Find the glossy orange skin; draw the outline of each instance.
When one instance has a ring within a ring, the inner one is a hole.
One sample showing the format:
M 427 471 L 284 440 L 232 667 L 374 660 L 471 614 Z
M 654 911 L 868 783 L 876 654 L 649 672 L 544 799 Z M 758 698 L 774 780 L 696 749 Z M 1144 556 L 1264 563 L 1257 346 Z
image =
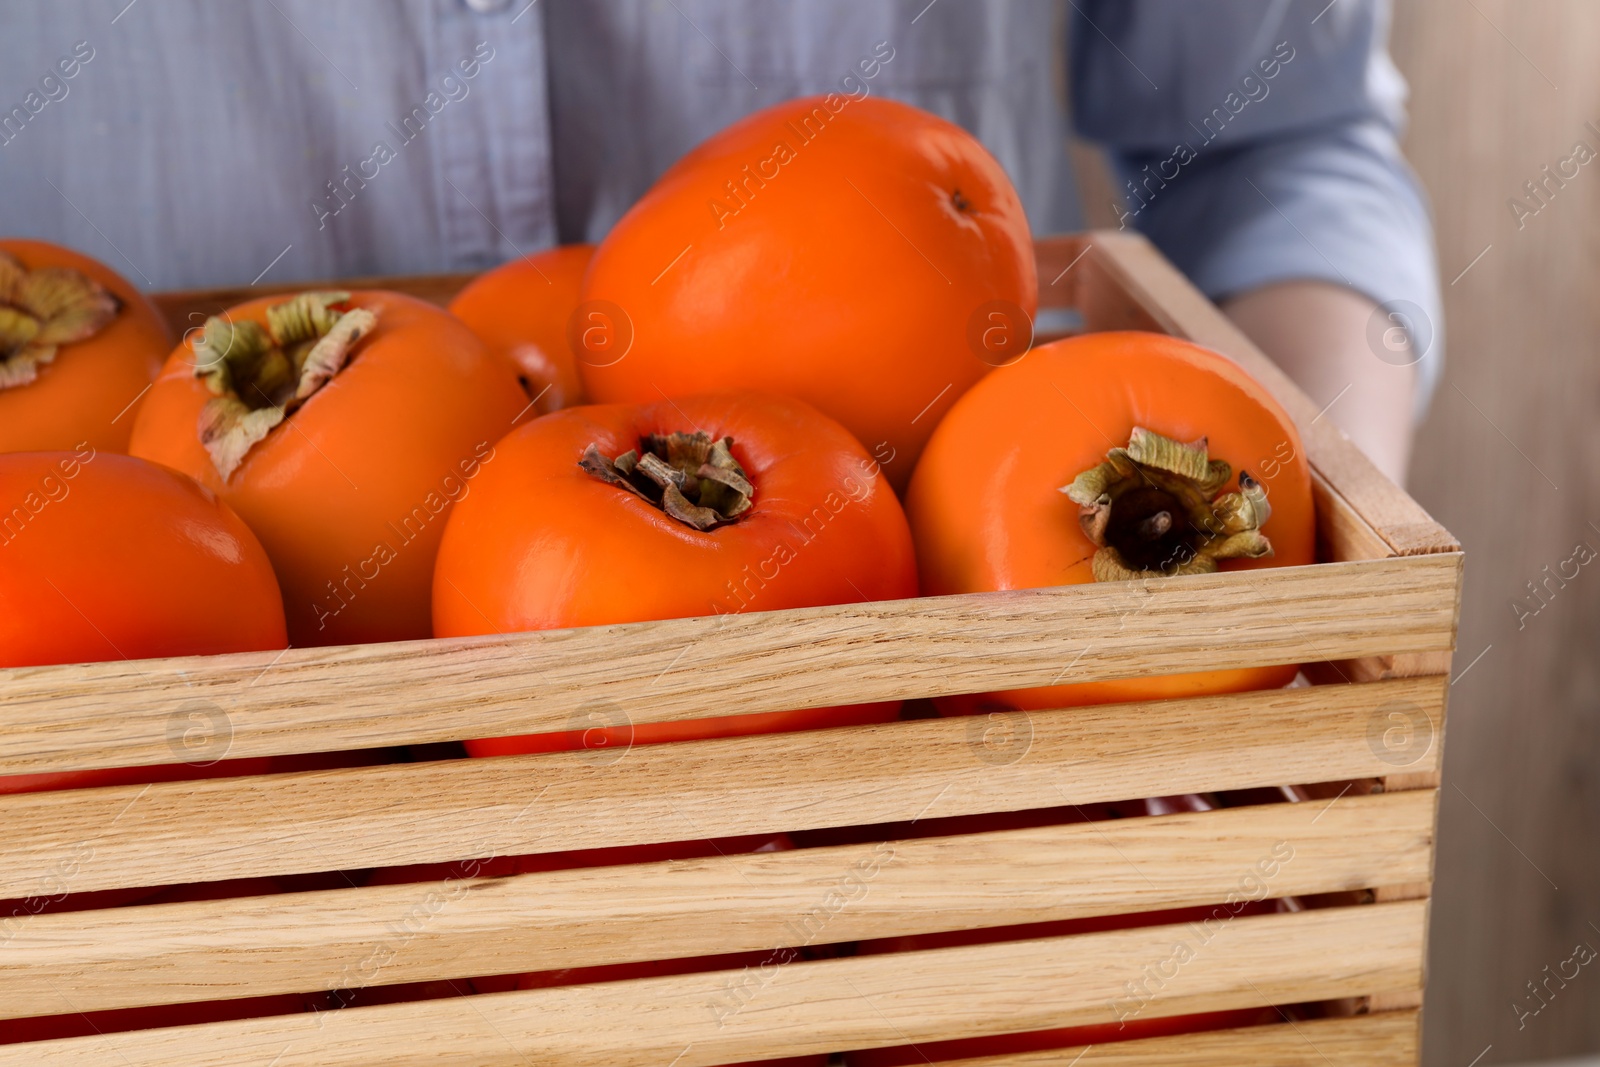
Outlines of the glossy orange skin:
M 17 453 L 0 455 L 0 500 L 10 505 L 0 535 L 0 667 L 222 653 L 280 648 L 285 644 L 284 618 L 276 582 L 265 552 L 248 527 L 211 492 L 178 473 L 129 457 L 85 450 L 77 453 Z
M 132 453 L 185 472 L 216 491 L 254 529 L 272 560 L 282 587 L 291 643 L 298 647 L 430 637 L 430 596 L 433 562 L 452 500 L 467 494 L 493 453 L 493 444 L 529 406 L 510 365 L 495 356 L 457 319 L 438 308 L 396 293 L 364 290 L 350 302 L 377 311 L 378 323 L 340 373 L 249 452 L 225 484 L 199 440 L 197 423 L 210 392 L 193 374 L 192 338 L 177 346 L 143 404 L 131 442 Z M 265 308 L 285 298 L 278 295 L 241 304 L 227 312 L 233 319 L 265 321 Z
M 653 402 L 661 397 L 721 389 L 756 389 L 800 397 L 841 422 L 883 463 L 892 485 L 901 490 L 940 416 L 1003 355 L 978 353 L 968 331 L 985 304 L 1004 300 L 1032 319 L 1037 303 L 1036 268 L 1024 208 L 1000 166 L 972 136 L 949 122 L 908 105 L 876 97 L 854 100 L 837 95 L 793 100 L 750 115 L 701 144 L 673 166 L 615 226 L 594 256 L 579 311 L 601 300 L 621 308 L 632 328 L 632 342 L 620 359 L 608 328 L 626 332 L 607 308 L 588 314 L 597 351 L 578 347 L 579 366 L 589 397 L 600 402 Z M 795 131 L 816 107 L 831 118 L 806 128 L 821 130 L 804 143 Z M 1014 322 L 1016 351 L 1025 347 L 1028 326 Z M 782 142 L 793 155 L 786 163 L 771 162 Z M 746 190 L 736 202 L 726 187 L 731 180 Z
M 168 327 L 153 305 L 128 281 L 98 261 L 60 246 L 34 240 L 2 239 L 0 247 L 30 269 L 55 266 L 72 268 L 95 280 L 120 299 L 123 306 L 114 319 L 93 337 L 61 347 L 52 362 L 40 368 L 37 379 L 27 385 L 0 389 L 0 452 L 71 450 L 84 443 L 101 452 L 126 452 L 135 414 L 133 406 L 159 370 L 172 341 Z
M 1162 335 L 1133 332 L 1089 334 L 1040 346 L 970 390 L 939 426 L 920 462 L 907 497 L 907 510 L 916 540 L 923 591 L 931 595 L 1092 583 L 1093 545 L 1078 526 L 1079 507 L 1058 489 L 1102 461 L 1112 444 L 1125 446 L 1135 424 L 1184 442 L 1208 435 L 1210 457 L 1231 462 L 1236 474 L 1225 490 L 1237 488 L 1237 470 L 1246 469 L 1266 487 L 1273 513 L 1263 528 L 1276 553 L 1267 559 L 1223 561 L 1225 571 L 1309 564 L 1315 562 L 1315 533 L 1309 469 L 1293 422 L 1273 397 L 1233 363 L 1217 353 Z M 1291 682 L 1298 668 L 1292 665 L 1075 684 L 944 699 L 937 703 L 948 714 L 997 708 L 1029 709 L 1189 696 L 1277 687 Z M 1137 581 L 1126 583 L 1134 612 L 1149 594 Z
M 500 441 L 473 494 L 460 502 L 447 527 L 435 574 L 434 625 L 440 637 L 588 626 L 916 596 L 914 552 L 900 505 L 863 449 L 842 427 L 799 400 L 761 394 L 695 396 L 643 407 L 608 405 L 569 409 L 527 424 Z M 682 525 L 639 497 L 581 471 L 577 461 L 591 442 L 611 457 L 638 447 L 641 436 L 695 428 L 734 439 L 733 451 L 755 487 L 754 507 L 734 523 L 703 533 Z M 891 720 L 898 702 L 637 725 L 631 729 L 632 744 Z M 629 743 L 630 731 L 601 724 L 594 729 L 511 739 L 467 741 L 469 753 L 488 755 Z
M 573 243 L 509 262 L 482 274 L 461 291 L 449 306 L 449 310 L 468 325 L 492 350 L 512 360 L 525 380 L 524 386 L 540 415 L 583 403 L 582 383 L 568 337 L 568 326 L 580 298 L 581 283 L 596 246 Z
M 282 603 L 269 560 L 254 534 L 215 494 L 178 473 L 129 457 L 84 449 L 80 451 L 0 454 L 0 500 L 7 509 L 0 517 L 0 668 L 275 649 L 285 647 L 286 637 Z M 262 772 L 269 760 L 222 761 L 201 769 L 185 764 L 0 776 L 0 794 Z

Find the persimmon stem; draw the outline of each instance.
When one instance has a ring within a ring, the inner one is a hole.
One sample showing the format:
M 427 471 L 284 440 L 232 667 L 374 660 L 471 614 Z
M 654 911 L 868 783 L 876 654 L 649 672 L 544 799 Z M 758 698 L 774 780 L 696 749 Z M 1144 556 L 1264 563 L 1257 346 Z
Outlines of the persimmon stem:
M 1171 529 L 1173 525 L 1173 520 L 1171 512 L 1164 510 L 1156 512 L 1140 521 L 1136 529 L 1136 533 L 1141 540 L 1148 541 L 1158 540 L 1165 536 Z
M 1220 492 L 1233 475 L 1229 463 L 1209 458 L 1206 437 L 1186 444 L 1135 426 L 1128 447 L 1111 449 L 1104 462 L 1081 474 L 1061 490 L 1080 506 L 1080 526 L 1097 548 L 1091 563 L 1096 582 L 1216 571 L 1221 559 L 1270 557 L 1273 547 L 1259 529 L 1271 516 L 1266 491 L 1247 471 L 1240 471 L 1237 492 Z
M 109 324 L 121 310 L 122 302 L 96 281 L 69 267 L 46 267 L 30 270 L 11 254 L 0 249 L 0 389 L 25 385 L 37 379 L 40 368 L 54 361 L 60 347 L 89 338 Z
M 686 526 L 705 532 L 734 521 L 753 506 L 754 489 L 731 451 L 732 439 L 727 437 L 715 440 L 701 430 L 691 434 L 648 435 L 641 440 L 641 447 L 610 459 L 601 453 L 597 444 L 588 445 L 578 465 L 591 476 L 639 496 Z
M 202 411 L 199 427 L 201 440 L 223 480 L 229 479 L 253 446 L 343 369 L 359 339 L 372 332 L 378 317 L 370 309 L 349 307 L 349 292 L 306 292 L 266 309 L 266 327 L 250 319 L 237 322 L 216 315 L 208 319 L 194 349 L 194 372 L 214 395 Z

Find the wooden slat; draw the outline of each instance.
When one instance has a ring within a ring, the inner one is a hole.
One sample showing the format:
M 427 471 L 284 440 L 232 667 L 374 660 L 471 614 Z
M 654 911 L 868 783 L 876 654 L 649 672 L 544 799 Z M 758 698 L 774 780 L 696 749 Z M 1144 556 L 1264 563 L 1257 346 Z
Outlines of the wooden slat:
M 1317 526 L 1318 559 L 1330 561 L 1389 558 L 1397 553 L 1328 481 L 1314 466 L 1312 472 L 1312 487 Z
M 0 898 L 42 892 L 70 869 L 69 891 L 195 881 L 740 835 L 1119 800 L 1135 797 L 1376 776 L 1395 769 L 1375 752 L 1369 735 L 1382 709 L 1398 701 L 1436 714 L 1444 698 L 1444 677 L 1346 686 L 1313 687 L 1037 713 L 1012 720 L 1019 746 L 1016 760 L 982 747 L 986 719 L 936 719 L 836 730 L 635 747 L 612 764 L 610 753 L 562 753 L 0 797 Z M 1418 754 L 1415 770 L 1439 767 L 1436 746 Z
M 1418 1061 L 1420 1014 L 1413 1011 L 1396 1011 L 1348 1019 L 1320 1019 L 1284 1024 L 1154 1038 L 1056 1050 L 941 1061 L 932 1067 L 1117 1067 L 1414 1067 Z
M 1434 794 L 1419 792 L 1315 804 L 1285 804 L 990 833 L 526 875 L 39 916 L 19 926 L 0 954 L 0 1018 L 496 974 L 663 959 L 1206 905 L 1227 922 L 1226 901 L 1332 892 L 1430 877 Z
M 1459 551 L 1459 543 L 1400 488 L 1389 482 L 1331 422 L 1318 420 L 1316 406 L 1302 392 L 1144 238 L 1130 233 L 1098 231 L 1088 235 L 1095 248 L 1079 266 L 1089 268 L 1079 283 L 1079 299 L 1088 329 L 1139 328 L 1146 322 L 1166 332 L 1215 349 L 1236 360 L 1279 399 L 1296 422 L 1312 462 L 1336 492 L 1401 555 Z M 1137 314 L 1126 307 L 1130 301 L 1138 307 Z
M 197 706 L 227 726 L 230 757 L 361 748 L 568 729 L 585 707 L 612 706 L 637 723 L 992 690 L 1165 673 L 1450 649 L 1454 643 L 1459 553 L 1422 558 L 1367 561 L 1021 591 L 975 594 L 483 637 L 0 671 L 0 701 L 8 728 L 0 735 L 0 773 L 170 763 L 179 749 L 170 738 Z
M 273 1064 L 277 1067 L 494 1067 L 532 1062 L 578 1067 L 702 1067 L 775 1054 L 808 1054 L 1113 1021 L 1111 1004 L 1128 998 L 1127 985 L 1174 957 L 1174 943 L 1185 940 L 1193 954 L 1139 1012 L 1145 1018 L 1418 988 L 1425 908 L 1418 902 L 1235 918 L 1202 943 L 1190 925 L 1152 927 L 1047 939 L 815 962 L 434 1001 L 0 1047 L 0 1067 L 214 1067 Z M 742 997 L 729 987 L 749 982 Z
M 1438 661 L 1445 654 L 1433 653 L 1354 661 L 1359 673 L 1373 673 L 1396 677 L 1418 676 L 1429 669 L 1439 667 Z M 1438 789 L 1443 781 L 1440 767 L 1410 767 L 1383 777 L 1382 784 L 1385 791 L 1391 793 L 1428 790 L 1434 797 L 1434 821 L 1438 814 Z M 1421 899 L 1431 894 L 1432 874 L 1411 884 L 1397 883 L 1374 888 L 1374 899 L 1381 901 Z M 1375 994 L 1367 999 L 1367 1010 L 1380 1012 L 1422 1007 L 1422 991 Z M 1434 720 L 1435 746 L 1442 748 L 1447 709 L 1441 708 L 1441 714 Z M 1451 666 L 1447 657 L 1441 668 L 1447 677 Z M 1444 693 L 1448 699 L 1449 687 Z
M 241 303 L 277 293 L 291 293 L 315 290 L 386 289 L 405 293 L 442 306 L 447 304 L 475 275 L 468 273 L 415 276 L 375 276 L 316 281 L 305 281 L 275 285 L 172 291 L 152 294 L 151 298 L 175 335 L 181 337 L 186 331 L 203 325 L 206 318 Z
M 1082 234 L 1069 234 L 1036 239 L 1035 251 L 1040 309 L 1057 308 L 1074 308 L 1078 306 L 1078 266 L 1086 249 L 1091 247 L 1089 239 Z

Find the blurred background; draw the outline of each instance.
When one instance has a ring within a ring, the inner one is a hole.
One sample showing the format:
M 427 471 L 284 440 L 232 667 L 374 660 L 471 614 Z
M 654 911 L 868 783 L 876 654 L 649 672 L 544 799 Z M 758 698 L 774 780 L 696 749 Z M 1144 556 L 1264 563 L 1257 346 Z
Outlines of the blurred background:
M 1582 947 L 1600 951 L 1600 570 L 1577 562 L 1600 550 L 1600 435 L 1595 434 L 1600 390 L 1600 113 L 1600 6 L 1586 0 L 1399 0 L 1393 36 L 1393 55 L 1413 88 L 1407 151 L 1433 200 L 1448 327 L 1446 372 L 1419 440 L 1409 488 L 1423 505 L 1461 539 L 1467 554 L 1467 577 L 1449 709 L 1425 1038 L 1428 1067 L 1505 1064 L 1600 1053 L 1600 966 L 1583 966 L 1574 980 L 1542 984 Z M 1562 178 L 1557 168 L 1583 144 L 1592 150 L 1574 178 Z M 1525 183 L 1546 181 L 1546 166 L 1557 175 L 1535 200 Z

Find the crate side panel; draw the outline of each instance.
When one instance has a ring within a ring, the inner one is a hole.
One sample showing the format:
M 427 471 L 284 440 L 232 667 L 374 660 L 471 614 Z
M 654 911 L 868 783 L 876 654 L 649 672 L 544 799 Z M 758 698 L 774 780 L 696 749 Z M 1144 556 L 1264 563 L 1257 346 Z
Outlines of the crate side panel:
M 202 881 L 859 825 L 1259 786 L 1375 777 L 1399 770 L 1434 772 L 1439 767 L 1437 739 L 1421 731 L 1402 750 L 1383 743 L 1392 710 L 1439 723 L 1447 682 L 1437 677 L 957 719 L 938 719 L 806 733 L 722 739 L 610 750 L 372 767 L 297 774 L 0 797 L 0 898 L 156 884 L 174 880 Z
M 764 1056 L 807 1054 L 1107 1022 L 1130 1010 L 1126 984 L 1173 955 L 1175 940 L 1198 940 L 1189 926 L 1165 926 L 1008 943 L 778 965 L 767 970 L 726 971 L 395 1005 L 0 1047 L 0 1067 L 225 1065 L 459 1067 L 548 1062 L 574 1067 L 705 1067 Z M 1420 981 L 1423 908 L 1417 901 L 1236 919 L 1192 950 L 1190 957 L 1137 1013 L 1147 1018 L 1416 988 Z
M 1275 1025 L 1188 1034 L 1045 1051 L 937 1062 L 933 1067 L 1071 1067 L 1080 1062 L 1089 1067 L 1415 1067 L 1419 1058 L 1420 1014 L 1410 1011 L 1395 1011 L 1354 1018 L 1305 1020 L 1289 1025 Z
M 277 993 L 302 992 L 689 957 L 1202 906 L 1209 924 L 1229 924 L 1238 914 L 1229 902 L 1342 891 L 1430 876 L 1434 796 L 1415 793 L 1342 799 L 1331 804 L 1286 804 L 933 838 L 478 879 L 38 916 L 16 930 L 0 956 L 0 1019 Z
M 277 292 L 292 293 L 323 290 L 382 289 L 404 293 L 440 306 L 446 305 L 476 276 L 467 272 L 437 275 L 360 277 L 323 281 L 299 282 L 279 288 L 272 286 L 251 286 L 169 291 L 152 294 L 151 298 L 175 336 L 182 336 L 204 323 L 208 317 L 221 314 L 233 306 Z
M 181 744 L 194 714 L 204 717 L 215 739 L 206 759 L 366 748 L 589 727 L 591 710 L 640 723 L 1216 669 L 1446 650 L 1453 646 L 1460 556 L 1454 554 L 780 611 L 474 638 L 0 671 L 8 729 L 0 734 L 0 774 L 190 761 Z

